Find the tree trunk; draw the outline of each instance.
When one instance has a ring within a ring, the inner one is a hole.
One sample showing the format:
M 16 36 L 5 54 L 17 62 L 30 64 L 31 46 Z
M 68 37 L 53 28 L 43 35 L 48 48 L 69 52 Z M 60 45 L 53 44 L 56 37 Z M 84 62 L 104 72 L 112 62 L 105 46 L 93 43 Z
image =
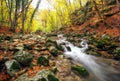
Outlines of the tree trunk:
M 0 1 L 1 3 L 0 2 L 1 6 L 1 11 L 0 9 L 1 15 L 0 13 L 1 17 L 1 23 L 0 24 L 2 25 L 4 20 L 3 13 L 3 0 Z
M 95 1 L 93 0 L 94 7 L 97 12 L 98 15 L 101 20 L 102 18 L 101 13 L 100 12 Z

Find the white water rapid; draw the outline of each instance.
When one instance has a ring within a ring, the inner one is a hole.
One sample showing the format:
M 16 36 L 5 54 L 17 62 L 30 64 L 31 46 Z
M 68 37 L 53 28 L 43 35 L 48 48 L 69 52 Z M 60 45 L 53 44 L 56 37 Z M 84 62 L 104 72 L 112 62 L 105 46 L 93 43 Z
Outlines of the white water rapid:
M 65 43 L 63 44 L 64 50 L 64 55 L 67 57 L 71 58 L 75 61 L 84 65 L 84 66 L 89 72 L 90 73 L 96 78 L 98 79 L 93 81 L 120 81 L 120 72 L 119 72 L 115 69 L 106 64 L 102 62 L 98 62 L 97 59 L 99 59 L 94 56 L 86 54 L 85 51 L 88 47 L 88 45 L 86 41 L 87 40 L 82 40 L 82 42 L 80 43 L 82 47 L 82 48 L 77 47 L 70 43 L 71 42 L 66 41 L 66 39 L 67 38 L 63 37 L 63 35 L 58 35 L 58 39 L 57 42 L 58 44 Z M 71 49 L 71 51 L 68 51 L 66 47 L 67 46 L 69 46 Z M 89 81 L 88 79 L 87 81 Z

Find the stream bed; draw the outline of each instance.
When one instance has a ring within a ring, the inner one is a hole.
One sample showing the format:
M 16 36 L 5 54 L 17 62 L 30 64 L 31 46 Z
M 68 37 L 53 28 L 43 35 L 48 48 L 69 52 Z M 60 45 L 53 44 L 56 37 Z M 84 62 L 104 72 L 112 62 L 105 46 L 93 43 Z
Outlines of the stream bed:
M 101 58 L 86 54 L 85 51 L 87 48 L 88 50 L 88 45 L 86 41 L 86 40 L 83 39 L 81 43 L 79 44 L 83 47 L 80 48 L 76 46 L 75 46 L 69 42 L 65 40 L 67 39 L 61 35 L 57 36 L 59 37 L 59 40 L 57 41 L 59 44 L 64 43 L 63 48 L 64 46 L 64 55 L 68 58 L 70 58 L 77 63 L 81 64 L 87 69 L 90 74 L 90 75 L 89 79 L 88 77 L 86 81 L 120 81 L 120 66 L 115 67 L 113 64 L 113 67 L 111 63 L 115 63 L 117 64 L 115 65 L 120 64 L 119 62 L 109 59 L 107 59 Z M 71 51 L 70 51 L 65 47 L 70 47 L 71 49 Z

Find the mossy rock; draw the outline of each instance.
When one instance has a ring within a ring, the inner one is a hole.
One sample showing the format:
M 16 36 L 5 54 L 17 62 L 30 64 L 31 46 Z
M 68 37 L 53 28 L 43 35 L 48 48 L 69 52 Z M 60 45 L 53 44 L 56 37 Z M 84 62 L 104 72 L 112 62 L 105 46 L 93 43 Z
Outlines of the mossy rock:
M 12 58 L 17 60 L 18 62 L 24 66 L 28 66 L 31 62 L 33 58 L 34 55 L 31 53 L 21 50 L 17 52 L 12 56 Z
M 54 56 L 58 56 L 59 51 L 58 51 L 56 47 L 52 46 L 49 48 L 49 52 Z
M 64 49 L 60 43 L 58 46 L 57 44 L 57 49 L 61 51 L 64 51 Z
M 49 38 L 46 40 L 45 46 L 49 47 L 50 46 L 55 46 L 56 48 L 57 44 L 57 43 L 55 39 Z
M 115 59 L 120 59 L 120 46 L 118 49 L 117 47 L 114 51 L 114 55 Z
M 88 71 L 83 67 L 82 67 L 78 65 L 72 65 L 72 70 L 76 71 L 76 72 L 82 76 L 86 77 L 87 76 L 89 75 Z
M 58 81 L 60 80 L 53 75 L 49 74 L 47 77 L 48 81 Z
M 32 68 L 36 65 L 32 63 L 29 65 L 29 68 L 34 69 Z
M 49 70 L 40 70 L 42 71 L 38 71 L 36 75 L 31 78 L 30 78 L 26 81 L 59 81 L 57 77 L 56 77 L 54 73 Z
M 24 48 L 28 50 L 33 50 L 33 45 L 25 44 L 24 43 Z
M 41 56 L 37 59 L 37 63 L 40 65 L 47 66 L 49 66 L 49 60 L 46 58 L 42 56 Z
M 5 67 L 6 65 L 7 72 L 10 76 L 14 76 L 15 74 L 15 72 L 20 71 L 20 67 L 21 68 L 19 63 L 15 60 L 12 60 L 5 62 Z
M 106 51 L 112 49 L 116 47 L 116 45 L 109 36 L 103 36 L 103 37 L 97 40 L 96 43 L 96 47 L 102 50 Z
M 96 56 L 101 56 L 100 52 L 99 54 L 98 51 L 94 50 L 87 50 L 86 53 L 89 54 Z

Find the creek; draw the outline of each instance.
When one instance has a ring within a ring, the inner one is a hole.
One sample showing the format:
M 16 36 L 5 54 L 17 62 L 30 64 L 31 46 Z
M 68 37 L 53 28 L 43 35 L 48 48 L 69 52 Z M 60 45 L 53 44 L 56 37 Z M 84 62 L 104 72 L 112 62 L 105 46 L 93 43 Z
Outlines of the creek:
M 73 45 L 73 44 L 67 41 L 66 40 L 65 36 L 64 38 L 63 35 L 58 35 L 58 39 L 57 42 L 58 44 L 62 44 L 62 45 L 64 48 L 64 53 L 65 57 L 70 58 L 76 62 L 83 65 L 88 71 L 92 77 L 92 80 L 90 77 L 88 81 L 120 81 L 120 71 L 117 71 L 119 70 L 115 68 L 111 66 L 110 66 L 106 63 L 100 60 L 100 58 L 90 55 L 86 54 L 85 51 L 87 48 L 88 50 L 88 45 L 86 41 L 86 40 L 83 39 L 81 43 L 80 44 L 82 47 L 81 48 Z M 71 51 L 67 50 L 67 48 L 65 47 L 70 47 L 71 49 Z

